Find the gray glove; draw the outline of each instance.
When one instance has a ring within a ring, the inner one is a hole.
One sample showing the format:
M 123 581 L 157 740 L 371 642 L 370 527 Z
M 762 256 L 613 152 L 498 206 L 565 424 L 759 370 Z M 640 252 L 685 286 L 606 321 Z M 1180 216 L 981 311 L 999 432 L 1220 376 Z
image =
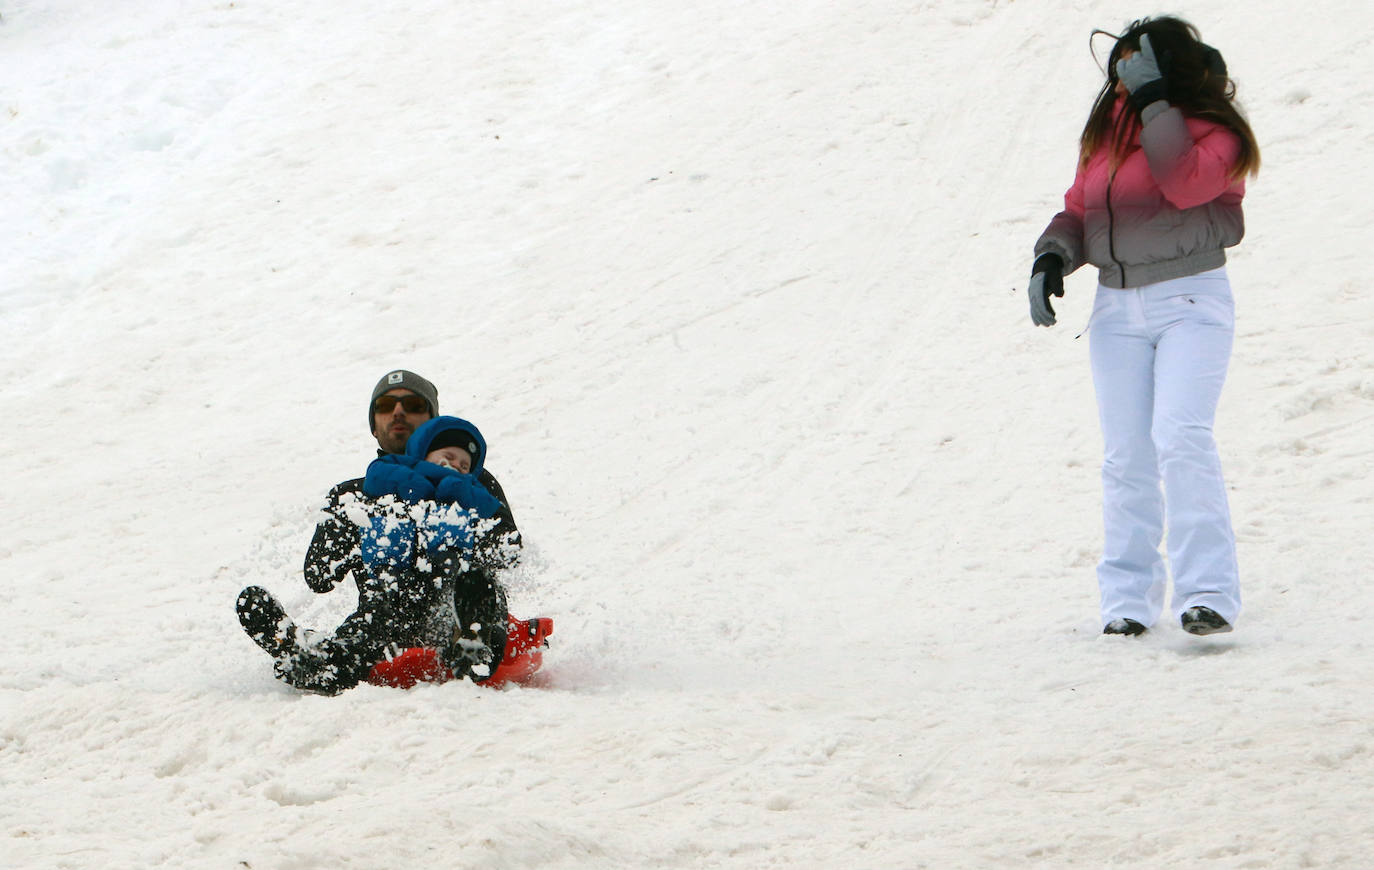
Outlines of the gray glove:
M 1057 323 L 1055 313 L 1048 299 L 1051 294 L 1063 298 L 1063 261 L 1058 255 L 1051 253 L 1044 253 L 1035 262 L 1028 292 L 1033 323 L 1038 326 L 1051 326 Z
M 1128 57 L 1118 61 L 1115 68 L 1117 76 L 1128 91 L 1130 104 L 1139 112 L 1152 103 L 1166 98 L 1167 83 L 1147 34 L 1140 37 L 1140 50 Z

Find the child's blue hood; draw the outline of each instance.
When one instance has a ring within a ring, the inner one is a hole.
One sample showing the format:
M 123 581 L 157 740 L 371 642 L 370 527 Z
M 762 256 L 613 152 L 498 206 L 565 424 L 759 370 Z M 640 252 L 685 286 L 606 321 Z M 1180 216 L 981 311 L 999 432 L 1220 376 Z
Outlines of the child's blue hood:
M 469 473 L 475 476 L 480 473 L 484 465 L 487 449 L 485 441 L 479 429 L 472 423 L 460 418 L 448 416 L 442 416 L 431 419 L 420 426 L 410 435 L 406 445 L 405 455 L 422 461 L 430 451 L 430 445 L 440 433 L 452 430 L 457 430 L 470 437 L 471 441 L 478 448 L 472 457 L 472 466 Z

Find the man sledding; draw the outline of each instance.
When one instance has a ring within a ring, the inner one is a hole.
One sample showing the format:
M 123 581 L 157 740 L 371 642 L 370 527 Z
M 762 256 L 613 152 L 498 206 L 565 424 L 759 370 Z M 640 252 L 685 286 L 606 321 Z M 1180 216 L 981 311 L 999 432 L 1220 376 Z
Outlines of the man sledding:
M 391 372 L 375 388 L 368 418 L 381 450 L 365 476 L 334 487 L 306 557 L 305 580 L 317 593 L 331 590 L 346 576 L 352 576 L 359 590 L 358 608 L 331 634 L 300 631 L 271 593 L 252 585 L 240 594 L 237 607 L 241 624 L 252 639 L 273 657 L 278 677 L 302 690 L 334 695 L 363 681 L 407 687 L 419 681 L 437 682 L 467 676 L 486 686 L 524 680 L 540 667 L 551 619 L 517 620 L 506 612 L 506 597 L 496 572 L 515 563 L 520 553 L 520 537 L 496 480 L 483 468 L 487 447 L 477 427 L 456 417 L 433 417 L 438 395 L 432 384 L 411 372 Z

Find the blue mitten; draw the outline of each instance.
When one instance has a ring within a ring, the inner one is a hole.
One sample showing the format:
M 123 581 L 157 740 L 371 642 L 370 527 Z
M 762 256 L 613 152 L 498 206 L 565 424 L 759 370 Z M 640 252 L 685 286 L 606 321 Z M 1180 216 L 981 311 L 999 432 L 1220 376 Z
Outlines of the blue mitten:
M 373 575 L 384 572 L 393 574 L 411 567 L 414 563 L 416 531 L 415 524 L 407 518 L 391 513 L 369 516 L 369 523 L 360 527 L 361 554 L 365 564 Z
M 490 518 L 501 508 L 501 503 L 483 487 L 473 475 L 451 472 L 435 486 L 435 499 L 440 502 L 456 504 L 463 508 L 473 510 L 479 518 Z
M 432 573 L 447 573 L 452 570 L 466 570 L 465 562 L 469 562 L 475 541 L 474 519 L 469 511 L 455 504 L 432 504 L 427 509 L 420 525 L 418 537 L 421 550 L 430 564 L 429 568 Z

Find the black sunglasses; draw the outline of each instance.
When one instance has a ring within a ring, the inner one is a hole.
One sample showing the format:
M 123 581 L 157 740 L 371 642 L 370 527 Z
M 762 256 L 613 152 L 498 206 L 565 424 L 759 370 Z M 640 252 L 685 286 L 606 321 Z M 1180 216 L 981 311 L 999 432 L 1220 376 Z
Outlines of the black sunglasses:
M 373 404 L 374 413 L 387 414 L 392 413 L 399 402 L 406 414 L 416 414 L 428 411 L 428 402 L 423 397 L 411 394 L 402 396 L 388 395 L 383 395 L 376 398 Z

